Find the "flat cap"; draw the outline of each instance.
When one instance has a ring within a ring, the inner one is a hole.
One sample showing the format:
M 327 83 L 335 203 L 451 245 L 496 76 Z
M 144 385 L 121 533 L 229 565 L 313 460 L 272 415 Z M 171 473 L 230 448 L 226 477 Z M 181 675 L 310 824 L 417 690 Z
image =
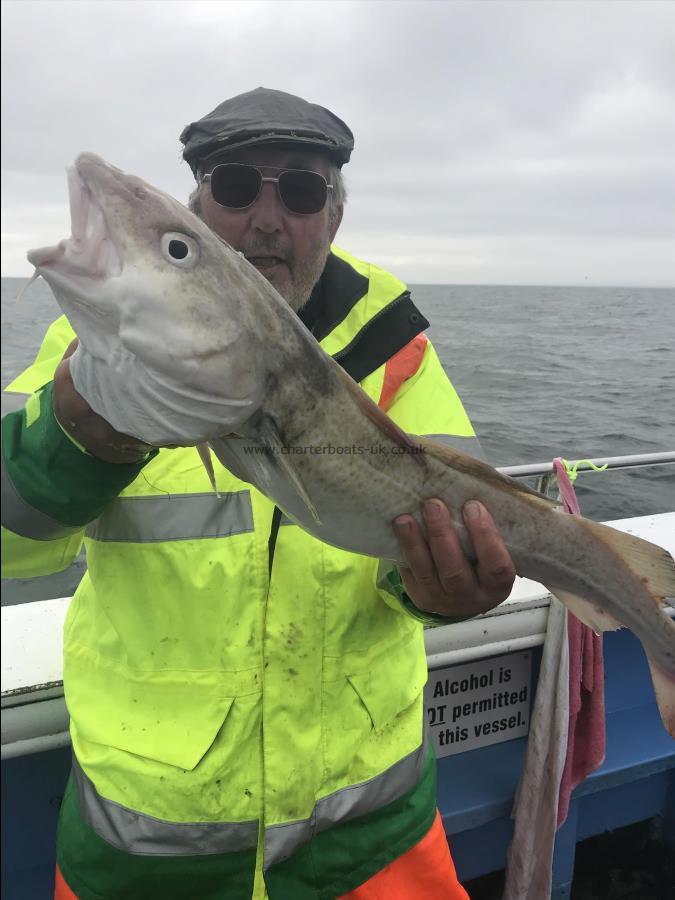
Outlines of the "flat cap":
M 202 118 L 186 126 L 179 137 L 184 146 L 183 156 L 197 178 L 203 163 L 210 158 L 226 151 L 256 144 L 286 142 L 308 146 L 327 155 L 340 166 L 349 161 L 354 144 L 353 134 L 346 124 L 327 109 L 285 92 L 260 87 L 226 100 Z

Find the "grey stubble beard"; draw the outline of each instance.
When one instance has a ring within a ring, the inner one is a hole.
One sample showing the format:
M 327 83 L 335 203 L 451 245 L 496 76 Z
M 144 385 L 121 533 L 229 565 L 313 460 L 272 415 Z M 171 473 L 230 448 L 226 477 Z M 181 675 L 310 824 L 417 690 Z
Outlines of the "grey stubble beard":
M 272 284 L 296 313 L 303 307 L 308 300 L 314 287 L 321 276 L 330 252 L 330 245 L 317 242 L 314 251 L 306 262 L 299 264 L 291 249 L 276 238 L 259 238 L 242 248 L 245 256 L 252 257 L 265 253 L 277 256 L 285 261 L 291 274 L 291 282 L 286 290 L 281 290 Z

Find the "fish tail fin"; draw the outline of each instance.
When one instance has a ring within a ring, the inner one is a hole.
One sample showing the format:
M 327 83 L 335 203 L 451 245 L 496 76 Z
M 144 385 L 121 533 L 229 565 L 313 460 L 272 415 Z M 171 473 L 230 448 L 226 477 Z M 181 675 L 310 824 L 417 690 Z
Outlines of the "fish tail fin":
M 579 620 L 593 630 L 597 635 L 607 631 L 613 631 L 622 628 L 622 624 L 615 619 L 600 607 L 575 594 L 556 587 L 550 587 L 551 593 L 561 601 L 572 613 Z
M 213 490 L 218 498 L 221 496 L 216 485 L 215 474 L 213 466 L 209 444 L 206 441 L 197 445 L 197 450 L 208 477 Z
M 597 633 L 619 629 L 622 625 L 602 609 L 582 598 L 557 588 L 552 588 L 551 591 L 578 619 Z M 650 671 L 659 712 L 665 728 L 671 736 L 675 739 L 675 677 L 671 675 L 647 655 Z
M 667 598 L 675 598 L 675 562 L 669 552 L 663 548 L 635 536 L 587 519 L 578 519 L 587 532 L 600 542 L 617 558 L 617 562 L 623 562 L 643 583 L 655 602 L 659 605 Z
M 671 737 L 675 739 L 675 678 L 655 663 L 647 656 L 648 661 L 660 715 L 664 725 Z
M 579 520 L 588 533 L 601 542 L 615 556 L 617 566 L 624 564 L 642 584 L 646 593 L 663 614 L 663 628 L 671 637 L 673 648 L 671 658 L 675 661 L 675 625 L 662 609 L 667 598 L 675 598 L 675 563 L 670 553 L 663 548 L 637 537 L 589 520 Z M 659 711 L 664 725 L 669 734 L 675 739 L 675 670 L 668 671 L 647 655 L 648 661 Z M 577 616 L 596 631 L 610 630 L 612 621 L 610 616 L 585 601 L 581 601 L 575 606 L 568 598 L 562 598 Z

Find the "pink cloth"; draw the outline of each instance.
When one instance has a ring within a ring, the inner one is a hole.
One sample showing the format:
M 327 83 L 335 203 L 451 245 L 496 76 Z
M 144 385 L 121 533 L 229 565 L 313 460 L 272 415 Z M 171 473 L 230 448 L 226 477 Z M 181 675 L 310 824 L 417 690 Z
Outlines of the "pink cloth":
M 604 669 L 602 635 L 598 635 L 568 611 L 567 618 L 569 661 L 569 717 L 567 751 L 559 792 L 557 827 L 561 826 L 567 818 L 571 791 L 604 762 L 606 745 L 604 696 Z M 556 457 L 554 464 L 561 496 L 565 510 L 569 513 L 579 515 L 580 511 L 574 489 L 561 460 Z
M 604 671 L 602 636 L 596 634 L 568 611 L 569 685 L 569 719 L 567 753 L 560 785 L 557 822 L 559 828 L 567 817 L 571 792 L 593 771 L 601 765 L 605 757 L 605 746 Z
M 550 603 L 540 671 L 532 713 L 524 765 L 513 808 L 514 833 L 508 850 L 503 900 L 549 900 L 552 890 L 552 868 L 556 831 L 567 816 L 571 791 L 604 759 L 605 741 L 604 698 L 604 671 L 601 639 L 577 619 L 553 596 Z M 573 488 L 560 459 L 554 461 L 564 505 L 567 512 L 579 514 Z

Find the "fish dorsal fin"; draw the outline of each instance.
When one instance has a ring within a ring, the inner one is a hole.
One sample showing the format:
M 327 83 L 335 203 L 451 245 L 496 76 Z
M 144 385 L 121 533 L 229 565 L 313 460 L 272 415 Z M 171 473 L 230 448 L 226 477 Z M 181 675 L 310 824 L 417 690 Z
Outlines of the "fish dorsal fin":
M 268 415 L 264 415 L 259 425 L 259 435 L 262 442 L 271 452 L 271 462 L 283 472 L 296 491 L 317 524 L 322 525 L 318 512 L 288 454 L 283 452 L 284 444 L 274 419 Z
M 533 500 L 550 508 L 562 506 L 561 505 L 517 480 L 501 473 L 484 461 L 468 455 L 452 447 L 440 444 L 430 438 L 418 437 L 417 439 L 425 451 L 442 463 L 466 475 L 486 481 L 490 486 L 500 490 L 529 496 Z
M 552 594 L 560 600 L 581 622 L 589 627 L 597 634 L 607 631 L 616 631 L 624 626 L 601 608 L 578 596 L 558 588 L 550 588 Z
M 220 498 L 220 494 L 217 488 L 215 478 L 215 474 L 212 462 L 210 448 L 208 442 L 204 442 L 197 445 L 196 448 L 205 469 L 211 485 L 217 497 Z
M 675 679 L 648 657 L 648 660 L 659 712 L 664 725 L 671 737 L 675 739 Z
M 338 373 L 344 385 L 350 393 L 363 413 L 377 426 L 384 435 L 396 444 L 407 450 L 416 462 L 423 466 L 427 464 L 424 455 L 424 449 L 421 443 L 417 438 L 406 433 L 381 409 L 371 399 L 345 371 L 338 367 Z

